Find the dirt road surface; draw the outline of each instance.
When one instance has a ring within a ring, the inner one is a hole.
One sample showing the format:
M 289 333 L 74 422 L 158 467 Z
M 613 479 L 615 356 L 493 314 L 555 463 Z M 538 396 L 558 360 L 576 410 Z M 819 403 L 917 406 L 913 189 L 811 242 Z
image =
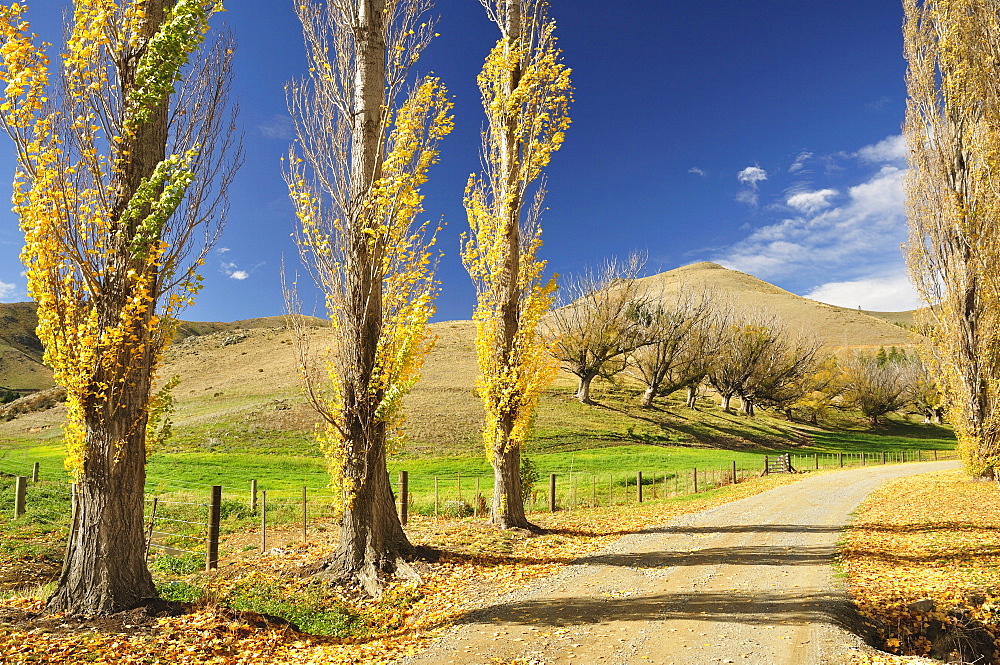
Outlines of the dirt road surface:
M 957 462 L 933 462 L 868 468 L 819 475 L 759 495 L 679 518 L 661 527 L 628 536 L 516 594 L 474 612 L 433 642 L 426 652 L 403 661 L 406 665 L 511 663 L 632 665 L 645 663 L 687 665 L 734 663 L 750 665 L 840 665 L 864 647 L 860 639 L 844 627 L 857 624 L 844 588 L 832 565 L 840 532 L 859 502 L 885 481 L 909 475 L 956 467 Z

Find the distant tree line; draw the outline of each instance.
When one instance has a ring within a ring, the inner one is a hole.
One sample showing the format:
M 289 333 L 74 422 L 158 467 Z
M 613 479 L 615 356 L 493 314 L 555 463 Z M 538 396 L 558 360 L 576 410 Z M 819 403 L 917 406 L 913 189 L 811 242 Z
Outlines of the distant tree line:
M 846 358 L 824 353 L 819 340 L 789 328 L 777 316 L 758 311 L 745 312 L 705 291 L 698 292 L 682 286 L 672 295 L 649 290 L 638 278 L 642 262 L 633 256 L 625 262 L 612 261 L 565 284 L 562 292 L 564 304 L 549 315 L 547 332 L 555 358 L 564 370 L 578 377 L 577 400 L 592 405 L 591 383 L 597 377 L 612 380 L 625 376 L 642 385 L 641 406 L 651 408 L 655 400 L 685 389 L 687 407 L 696 408 L 698 397 L 708 386 L 719 395 L 723 411 L 733 413 L 733 397 L 739 400 L 741 414 L 752 417 L 759 407 L 816 424 L 835 408 L 859 410 L 874 426 L 886 415 L 910 406 L 924 415 L 927 422 L 942 422 L 944 398 L 918 354 L 893 347 L 873 354 L 856 353 Z

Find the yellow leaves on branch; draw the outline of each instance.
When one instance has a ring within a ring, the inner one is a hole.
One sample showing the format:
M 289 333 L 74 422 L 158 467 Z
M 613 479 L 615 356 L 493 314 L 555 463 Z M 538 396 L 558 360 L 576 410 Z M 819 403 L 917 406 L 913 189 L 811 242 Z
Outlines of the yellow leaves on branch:
M 330 193 L 305 175 L 304 160 L 294 154 L 289 158 L 288 187 L 299 223 L 298 245 L 306 263 L 324 277 L 328 312 L 335 328 L 350 329 L 346 306 L 349 296 L 345 275 L 350 270 L 371 270 L 373 279 L 380 281 L 382 324 L 375 354 L 375 369 L 368 385 L 354 388 L 375 403 L 374 419 L 386 426 L 391 444 L 399 438 L 402 400 L 418 379 L 423 360 L 433 341 L 427 330 L 438 289 L 433 277 L 436 262 L 432 251 L 437 228 L 416 219 L 423 213 L 421 186 L 426 180 L 428 170 L 438 159 L 438 142 L 453 129 L 452 102 L 438 79 L 429 76 L 418 83 L 404 104 L 394 113 L 379 176 L 360 201 L 351 201 L 351 208 L 361 211 L 349 222 L 329 212 L 339 206 L 324 207 Z M 343 382 L 346 371 L 335 348 L 325 364 L 331 387 L 325 398 L 326 427 L 318 435 L 330 468 L 334 486 L 351 490 L 343 476 L 348 444 L 344 437 L 345 422 Z M 363 242 L 372 265 L 358 266 L 345 259 L 349 247 Z
M 474 316 L 477 326 L 478 388 L 485 408 L 484 444 L 490 459 L 509 448 L 519 448 L 525 441 L 541 390 L 549 383 L 555 368 L 538 332 L 539 322 L 554 302 L 555 281 L 542 282 L 545 262 L 537 258 L 542 236 L 538 224 L 545 187 L 538 186 L 532 203 L 524 210 L 529 188 L 541 175 L 553 152 L 559 149 L 570 122 L 568 111 L 572 98 L 570 71 L 562 62 L 554 35 L 555 24 L 543 16 L 517 39 L 502 38 L 491 51 L 478 78 L 488 123 L 483 135 L 483 153 L 486 157 L 487 174 L 469 176 L 464 202 L 471 231 L 463 236 L 462 261 L 476 285 L 478 301 Z M 512 331 L 504 313 L 516 312 L 516 329 Z
M 907 86 L 909 95 L 904 133 L 909 147 L 909 166 L 906 177 L 907 215 L 910 230 L 907 257 L 911 275 L 934 321 L 930 331 L 938 377 L 946 395 L 950 420 L 954 425 L 967 466 L 974 474 L 1000 475 L 1000 338 L 1000 275 L 995 268 L 1000 256 L 1000 241 L 995 229 L 1000 208 L 1000 84 L 995 71 L 1000 58 L 1000 3 L 994 0 L 905 0 L 904 48 L 908 63 Z
M 168 336 L 164 329 L 178 309 L 189 303 L 200 288 L 197 259 L 185 270 L 177 265 L 184 253 L 165 240 L 179 234 L 169 224 L 193 180 L 192 163 L 198 159 L 198 150 L 166 157 L 134 192 L 122 192 L 121 171 L 132 159 L 123 136 L 106 135 L 117 127 L 124 136 L 130 132 L 121 117 L 111 117 L 103 99 L 127 97 L 128 91 L 151 83 L 138 76 L 130 90 L 120 89 L 122 80 L 113 70 L 147 27 L 143 1 L 76 0 L 71 29 L 62 55 L 62 88 L 57 104 L 49 104 L 48 62 L 42 45 L 29 36 L 23 4 L 0 5 L 0 77 L 7 83 L 0 106 L 0 127 L 15 141 L 18 163 L 12 202 L 26 240 L 22 253 L 30 296 L 38 303 L 39 335 L 56 381 L 67 388 L 69 416 L 65 436 L 69 450 L 66 467 L 79 473 L 87 452 L 85 422 L 110 421 L 128 405 L 131 433 L 144 427 L 147 395 L 128 396 L 146 390 Z M 153 38 L 187 56 L 180 29 L 168 20 Z M 180 5 L 201 16 L 216 7 L 215 1 L 183 0 Z M 162 103 L 165 94 L 161 89 L 155 103 Z M 177 73 L 166 72 L 172 84 Z

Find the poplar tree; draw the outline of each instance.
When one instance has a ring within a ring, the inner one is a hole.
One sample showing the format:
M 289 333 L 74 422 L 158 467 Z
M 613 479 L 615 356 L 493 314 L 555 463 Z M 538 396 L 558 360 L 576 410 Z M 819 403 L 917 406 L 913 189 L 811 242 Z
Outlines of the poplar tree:
M 58 75 L 51 75 L 45 49 L 30 33 L 22 4 L 0 5 L 2 79 L 6 85 L 0 111 L 0 125 L 13 140 L 17 156 L 13 203 L 26 239 L 22 254 L 30 294 L 38 304 L 38 333 L 56 381 L 67 389 L 66 464 L 77 482 L 76 505 L 66 559 L 48 610 L 85 614 L 109 613 L 132 607 L 157 594 L 144 560 L 143 494 L 151 395 L 155 372 L 178 310 L 192 301 L 201 284 L 197 270 L 216 235 L 225 210 L 225 190 L 240 159 L 227 102 L 232 44 L 226 37 L 202 49 L 210 15 L 223 8 L 217 0 L 74 1 Z
M 905 0 L 904 48 L 908 64 L 907 78 L 908 100 L 904 133 L 909 149 L 910 167 L 906 182 L 909 235 L 907 257 L 911 274 L 933 321 L 929 329 L 936 367 L 966 467 L 973 475 L 995 478 L 1000 474 L 1000 272 L 1000 238 L 996 226 L 1000 211 L 1000 0 Z
M 416 575 L 405 561 L 414 552 L 397 517 L 386 465 L 387 454 L 401 439 L 401 401 L 418 377 L 423 358 L 432 341 L 425 327 L 433 311 L 434 228 L 414 220 L 422 211 L 420 188 L 437 156 L 437 142 L 451 130 L 450 103 L 438 80 L 428 76 L 415 83 L 401 103 L 410 68 L 433 36 L 433 23 L 425 18 L 430 0 L 301 0 L 295 8 L 302 25 L 309 73 L 287 87 L 289 109 L 295 122 L 297 140 L 290 150 L 284 173 L 298 219 L 297 238 L 301 259 L 324 296 L 334 332 L 330 348 L 319 364 L 309 355 L 307 331 L 297 329 L 308 396 L 327 424 L 320 438 L 334 485 L 345 496 L 339 546 L 323 568 L 325 577 L 358 580 L 371 595 L 379 594 L 387 574 Z M 292 292 L 291 310 L 298 310 Z M 290 317 L 299 326 L 301 317 Z
M 485 410 L 484 447 L 494 470 L 494 492 L 491 507 L 491 523 L 501 528 L 531 528 L 525 516 L 520 477 L 520 456 L 541 391 L 552 377 L 551 361 L 538 329 L 542 315 L 553 305 L 555 282 L 542 280 L 545 263 L 537 257 L 541 242 L 540 216 L 545 192 L 542 171 L 561 144 L 569 124 L 568 109 L 571 99 L 570 70 L 562 64 L 546 0 L 480 0 L 488 14 L 500 29 L 501 37 L 488 56 L 478 80 L 487 122 L 482 134 L 483 174 L 470 176 L 464 199 L 470 226 L 462 251 L 463 261 L 477 287 L 476 340 L 479 375 L 477 386 Z

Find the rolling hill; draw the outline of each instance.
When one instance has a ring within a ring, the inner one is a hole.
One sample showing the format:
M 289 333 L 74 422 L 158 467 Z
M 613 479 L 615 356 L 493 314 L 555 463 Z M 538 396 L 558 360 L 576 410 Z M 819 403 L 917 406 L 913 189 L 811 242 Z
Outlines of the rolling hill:
M 711 298 L 730 304 L 737 310 L 762 312 L 775 315 L 789 330 L 805 333 L 820 340 L 830 351 L 855 350 L 876 350 L 880 347 L 911 347 L 920 343 L 920 337 L 906 329 L 913 321 L 913 312 L 869 312 L 830 305 L 798 296 L 750 275 L 707 262 L 701 262 L 640 279 L 641 288 L 647 293 L 669 299 L 682 289 L 695 293 L 707 292 Z
M 183 323 L 176 342 L 167 350 L 161 377 L 179 376 L 173 445 L 178 450 L 219 450 L 248 447 L 263 451 L 281 446 L 316 451 L 311 434 L 319 422 L 315 412 L 305 403 L 298 375 L 296 345 L 281 316 L 228 323 Z M 644 278 L 643 287 L 668 297 L 681 286 L 706 289 L 738 306 L 770 311 L 784 320 L 787 327 L 813 334 L 832 350 L 914 345 L 920 341 L 917 335 L 876 315 L 828 305 L 802 298 L 748 275 L 707 263 L 700 263 Z M 424 365 L 423 378 L 407 398 L 406 455 L 477 454 L 481 446 L 478 433 L 482 409 L 474 392 L 476 374 L 473 321 L 451 321 L 432 324 L 438 342 Z M 556 388 L 543 397 L 536 422 L 536 437 L 557 448 L 562 442 L 584 438 L 599 445 L 619 445 L 630 437 L 675 437 L 678 441 L 716 439 L 727 445 L 733 437 L 725 431 L 731 425 L 720 420 L 713 431 L 694 431 L 702 424 L 685 424 L 683 415 L 669 433 L 640 415 L 583 407 L 572 400 L 573 377 L 565 375 L 558 378 Z M 24 357 L 19 373 L 5 373 L 7 367 L 20 367 L 7 362 L 0 366 L 0 383 L 36 377 L 32 386 L 45 387 L 52 377 L 40 363 L 40 346 L 32 333 L 34 310 L 29 304 L 0 305 L 0 338 L 7 345 L 5 358 Z M 64 411 L 61 407 L 42 413 L 29 414 L 0 425 L 0 439 L 44 438 L 57 435 Z M 309 331 L 314 349 L 321 349 L 330 330 L 316 319 Z M 761 431 L 764 438 L 775 434 Z

